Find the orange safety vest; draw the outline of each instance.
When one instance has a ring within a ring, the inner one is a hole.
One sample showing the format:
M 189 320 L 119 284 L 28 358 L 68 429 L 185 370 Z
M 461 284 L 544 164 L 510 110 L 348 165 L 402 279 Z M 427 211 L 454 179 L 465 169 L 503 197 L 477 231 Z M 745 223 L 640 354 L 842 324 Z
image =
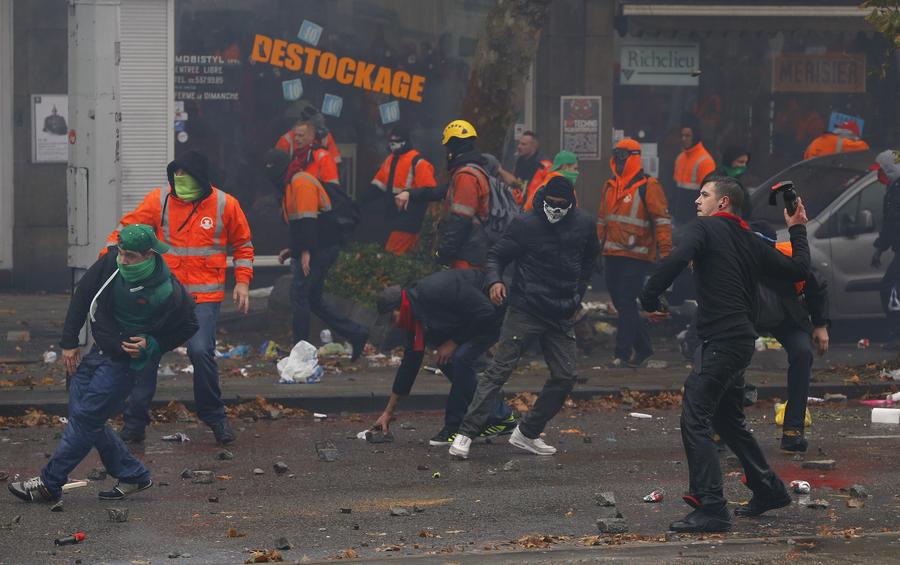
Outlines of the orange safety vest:
M 657 249 L 661 257 L 666 257 L 672 250 L 672 234 L 671 221 L 663 188 L 655 178 L 645 177 L 621 190 L 617 189 L 616 182 L 612 179 L 607 180 L 603 190 L 603 197 L 598 211 L 597 228 L 599 242 L 604 242 L 602 254 L 606 256 L 621 256 L 652 262 L 656 260 Z M 640 196 L 640 187 L 646 184 L 646 207 Z M 651 217 L 654 225 L 651 230 Z
M 151 191 L 135 209 L 122 217 L 118 228 L 107 238 L 107 245 L 117 245 L 119 230 L 128 225 L 140 223 L 154 227 L 158 239 L 170 245 L 170 252 L 162 255 L 173 274 L 198 303 L 223 301 L 228 249 L 232 253 L 236 282 L 249 284 L 253 274 L 254 251 L 249 224 L 236 198 L 214 187 L 209 195 L 199 202 L 186 202 L 176 197 L 173 190 L 159 187 Z
M 702 180 L 715 169 L 715 163 L 712 157 L 702 144 L 702 142 L 699 142 L 690 148 L 681 152 L 676 158 L 675 165 L 674 179 L 677 187 L 688 190 L 699 190 Z
M 792 245 L 790 241 L 786 242 L 776 242 L 775 246 L 778 251 L 787 256 L 792 257 Z M 798 296 L 801 295 L 805 292 L 806 281 L 799 281 L 794 283 L 795 289 Z
M 295 174 L 285 189 L 282 201 L 283 220 L 287 223 L 296 220 L 318 218 L 319 214 L 331 210 L 331 202 L 322 184 L 311 174 L 302 171 Z
M 434 175 L 434 168 L 417 150 L 410 150 L 398 157 L 391 153 L 384 161 L 373 179 L 371 183 L 384 192 L 388 191 L 387 183 L 389 182 L 390 170 L 394 160 L 398 159 L 391 184 L 390 190 L 394 195 L 409 189 L 433 187 L 437 184 Z M 411 165 L 416 161 L 415 168 Z
M 837 135 L 829 132 L 818 137 L 811 142 L 804 153 L 803 158 L 807 159 L 836 153 L 864 151 L 869 149 L 869 145 L 865 141 Z
M 326 149 L 318 148 L 311 151 L 310 159 L 304 170 L 317 178 L 323 183 L 339 183 L 338 169 L 335 162 L 330 153 Z
M 295 146 L 295 137 L 292 129 L 281 136 L 276 143 L 275 148 L 285 151 L 293 158 Z M 342 157 L 339 149 L 331 133 L 329 131 L 323 142 L 323 146 L 329 153 L 332 157 L 335 163 L 341 163 Z
M 527 206 L 526 210 L 530 208 L 529 204 L 533 199 L 534 195 L 540 187 L 544 185 L 549 180 L 548 176 L 551 172 L 552 162 L 545 160 L 540 160 L 541 167 L 534 174 L 528 183 L 526 187 L 525 201 Z

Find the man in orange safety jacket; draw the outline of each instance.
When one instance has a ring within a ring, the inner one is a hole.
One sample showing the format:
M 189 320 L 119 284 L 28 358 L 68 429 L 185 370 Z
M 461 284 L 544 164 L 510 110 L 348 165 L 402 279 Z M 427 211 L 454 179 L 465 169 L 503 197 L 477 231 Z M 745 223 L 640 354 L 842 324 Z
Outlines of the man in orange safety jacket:
M 871 147 L 861 138 L 861 134 L 857 121 L 849 120 L 836 125 L 830 132 L 824 133 L 812 141 L 804 152 L 803 160 L 835 153 L 865 151 Z
M 297 123 L 294 129 L 295 134 L 293 138 L 294 144 L 290 152 L 283 147 L 276 146 L 276 149 L 286 151 L 292 160 L 297 159 L 304 165 L 304 171 L 318 178 L 320 182 L 339 185 L 339 177 L 338 168 L 334 158 L 328 150 L 320 146 L 315 125 L 311 122 L 306 121 Z
M 339 228 L 331 214 L 332 204 L 325 187 L 317 178 L 303 170 L 303 163 L 298 159 L 291 160 L 287 153 L 273 149 L 265 155 L 266 175 L 282 195 L 282 217 L 289 227 L 290 239 L 289 246 L 279 253 L 279 262 L 283 263 L 290 257 L 293 277 L 290 295 L 293 314 L 292 326 L 294 342 L 309 341 L 309 330 L 311 314 L 315 315 L 338 334 L 350 341 L 353 350 L 351 360 L 355 362 L 362 353 L 369 335 L 366 328 L 339 314 L 323 297 L 325 283 L 329 270 L 339 256 L 342 237 Z
M 672 215 L 677 226 L 691 221 L 696 216 L 696 206 L 695 202 L 703 179 L 715 170 L 716 166 L 713 158 L 702 143 L 700 130 L 696 124 L 689 120 L 682 125 L 680 132 L 681 138 L 682 152 L 676 157 L 674 175 L 675 187 L 670 196 Z
M 237 199 L 211 185 L 207 156 L 193 150 L 185 153 L 167 166 L 168 186 L 153 189 L 134 210 L 124 215 L 117 230 L 110 234 L 106 245 L 116 245 L 120 228 L 133 224 L 145 224 L 154 228 L 158 239 L 171 246 L 171 252 L 163 256 L 172 273 L 194 298 L 199 329 L 187 343 L 187 352 L 193 366 L 194 395 L 198 417 L 212 429 L 218 443 L 225 444 L 234 441 L 235 435 L 225 415 L 215 354 L 216 326 L 225 292 L 227 256 L 230 249 L 233 257 L 236 283 L 232 297 L 240 311 L 246 314 L 249 309 L 249 284 L 252 278 L 254 253 L 250 227 Z M 150 404 L 155 393 L 158 364 L 158 360 L 147 365 L 146 370 L 136 382 L 124 413 L 124 425 L 119 434 L 125 442 L 134 443 L 143 441 L 145 428 L 149 421 Z
M 642 169 L 640 144 L 632 139 L 626 138 L 616 143 L 610 165 L 614 176 L 604 184 L 597 222 L 597 231 L 605 264 L 604 269 L 606 282 L 619 318 L 613 367 L 638 366 L 654 352 L 647 329 L 641 321 L 636 300 L 642 288 L 644 277 L 656 259 L 666 257 L 672 249 L 672 228 L 664 191 L 657 179 L 647 176 Z
M 422 199 L 413 199 L 405 210 L 399 210 L 394 201 L 395 196 L 407 190 L 412 191 L 435 188 L 437 184 L 434 175 L 434 166 L 412 147 L 408 130 L 402 127 L 394 127 L 390 134 L 389 141 L 390 153 L 381 166 L 372 181 L 370 187 L 360 198 L 360 204 L 364 206 L 378 200 L 382 200 L 390 231 L 384 250 L 397 255 L 404 255 L 414 248 L 418 240 L 428 203 Z

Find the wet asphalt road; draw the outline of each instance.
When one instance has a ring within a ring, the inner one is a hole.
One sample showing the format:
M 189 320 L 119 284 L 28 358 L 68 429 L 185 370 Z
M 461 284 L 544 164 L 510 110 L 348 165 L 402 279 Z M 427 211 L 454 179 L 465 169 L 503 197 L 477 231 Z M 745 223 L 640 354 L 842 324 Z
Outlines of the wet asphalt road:
M 583 548 L 597 534 L 594 492 L 613 491 L 631 532 L 652 541 L 661 541 L 668 524 L 689 510 L 679 499 L 688 481 L 678 428 L 678 410 L 641 409 L 655 416 L 652 420 L 634 419 L 626 411 L 566 409 L 547 429 L 547 441 L 561 449 L 557 457 L 541 458 L 521 452 L 503 441 L 473 446 L 470 461 L 450 461 L 444 448 L 430 448 L 426 441 L 442 424 L 438 413 L 403 413 L 395 425 L 396 443 L 374 445 L 350 438 L 370 424 L 369 416 L 333 417 L 317 423 L 311 417 L 237 423 L 243 430 L 233 447 L 234 460 L 219 461 L 211 433 L 202 425 L 186 423 L 154 425 L 140 456 L 150 467 L 157 486 L 124 502 L 98 502 L 97 492 L 112 485 L 112 478 L 66 494 L 63 513 L 50 512 L 47 505 L 28 505 L 0 492 L 0 529 L 19 514 L 20 522 L 0 531 L 0 564 L 45 563 L 243 563 L 254 548 L 273 548 L 277 537 L 286 536 L 296 547 L 281 553 L 286 560 L 326 559 L 356 554 L 361 562 L 402 556 L 435 557 L 434 563 L 596 562 L 600 558 L 636 562 L 727 560 L 736 563 L 770 562 L 792 552 L 800 562 L 883 561 L 877 556 L 896 556 L 900 535 L 856 538 L 840 542 L 815 542 L 819 552 L 796 554 L 797 547 L 784 539 L 835 533 L 862 535 L 900 531 L 900 430 L 871 428 L 868 408 L 814 408 L 809 459 L 836 459 L 835 471 L 802 470 L 801 462 L 777 451 L 778 430 L 772 423 L 772 406 L 750 408 L 749 418 L 773 465 L 785 480 L 804 479 L 813 484 L 813 497 L 828 500 L 830 508 L 813 510 L 795 505 L 762 518 L 737 520 L 725 546 L 717 536 L 698 547 L 687 545 L 696 538 L 650 544 L 626 539 L 621 545 Z M 0 430 L 0 472 L 34 476 L 55 446 L 59 427 Z M 747 500 L 749 492 L 723 457 L 727 495 L 731 501 Z M 506 554 L 526 548 L 513 540 L 532 535 L 565 537 L 542 540 L 554 553 Z M 848 508 L 844 489 L 859 482 L 871 493 L 863 508 Z M 219 478 L 212 484 L 193 484 L 180 476 L 183 469 L 211 469 Z M 317 459 L 315 442 L 331 440 L 340 452 L 335 462 Z M 54 549 L 53 538 L 83 530 L 88 536 L 82 544 Z M 107 507 L 127 507 L 130 514 L 126 524 L 107 521 Z M 182 430 L 194 439 L 182 445 L 162 442 L 160 436 Z M 656 487 L 666 490 L 666 500 L 657 504 L 642 503 L 641 498 Z M 94 453 L 72 475 L 83 479 L 99 462 Z M 390 507 L 407 507 L 411 516 L 390 517 Z M 276 476 L 271 465 L 281 460 L 291 471 Z M 773 543 L 750 542 L 748 538 L 769 538 Z M 168 558 L 179 551 L 192 557 Z

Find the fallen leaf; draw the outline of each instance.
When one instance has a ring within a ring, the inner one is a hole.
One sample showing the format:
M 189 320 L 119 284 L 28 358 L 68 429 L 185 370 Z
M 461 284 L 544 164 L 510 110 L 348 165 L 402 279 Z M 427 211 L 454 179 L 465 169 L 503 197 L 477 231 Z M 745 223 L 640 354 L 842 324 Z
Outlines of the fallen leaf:
M 570 428 L 568 429 L 559 430 L 561 431 L 559 433 L 563 434 L 567 434 L 584 435 L 583 431 L 577 428 Z
M 227 537 L 232 538 L 245 537 L 246 534 L 240 533 L 234 528 L 230 528 L 227 533 Z

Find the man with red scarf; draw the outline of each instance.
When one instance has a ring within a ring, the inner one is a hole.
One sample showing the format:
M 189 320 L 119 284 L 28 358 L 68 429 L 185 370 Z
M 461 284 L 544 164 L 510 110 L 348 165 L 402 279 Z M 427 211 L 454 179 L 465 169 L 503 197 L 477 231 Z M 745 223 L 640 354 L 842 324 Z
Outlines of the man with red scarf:
M 684 238 L 661 264 L 645 286 L 640 298 L 643 308 L 649 312 L 661 311 L 659 297 L 692 261 L 698 299 L 697 330 L 702 342 L 696 358 L 699 362 L 685 382 L 681 421 L 681 433 L 689 467 L 690 488 L 683 500 L 695 509 L 684 518 L 671 524 L 669 529 L 679 532 L 719 532 L 731 529 L 731 518 L 723 492 L 722 474 L 712 433 L 717 432 L 742 463 L 748 487 L 754 492 L 750 503 L 734 512 L 740 516 L 753 516 L 791 504 L 791 498 L 781 480 L 769 466 L 761 449 L 745 424 L 743 409 L 744 387 L 743 370 L 749 365 L 757 335 L 754 326 L 759 307 L 757 289 L 761 275 L 794 282 L 806 279 L 810 271 L 810 257 L 805 225 L 808 220 L 801 200 L 793 216 L 784 213 L 794 254 L 790 258 L 762 241 L 736 213 L 742 209 L 743 192 L 740 183 L 729 177 L 707 177 L 702 184 L 696 204 L 698 218 L 686 228 Z
M 446 402 L 444 427 L 429 441 L 432 446 L 449 445 L 453 441 L 477 386 L 476 361 L 497 341 L 505 308 L 494 307 L 484 288 L 485 275 L 481 270 L 455 269 L 434 273 L 404 289 L 398 286 L 387 287 L 378 297 L 378 309 L 381 314 L 391 313 L 394 325 L 407 331 L 408 338 L 403 358 L 397 371 L 388 405 L 372 428 L 388 432 L 400 397 L 408 395 L 423 362 L 426 345 L 437 348 L 435 362 L 452 385 Z M 498 398 L 493 406 L 488 424 L 481 433 L 482 437 L 511 434 L 517 423 L 509 406 Z

